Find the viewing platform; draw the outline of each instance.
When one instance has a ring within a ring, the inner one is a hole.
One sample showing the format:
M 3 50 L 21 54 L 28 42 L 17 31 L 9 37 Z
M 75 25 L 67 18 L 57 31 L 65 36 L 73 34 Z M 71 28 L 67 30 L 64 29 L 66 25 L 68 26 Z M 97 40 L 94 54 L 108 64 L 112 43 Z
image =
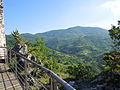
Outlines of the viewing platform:
M 2 60 L 0 62 L 0 90 L 77 90 L 74 88 L 61 78 L 56 74 L 50 70 L 46 68 L 41 66 L 37 63 L 33 61 L 28 59 L 21 54 L 19 53 L 14 52 L 16 51 L 11 50 L 10 52 L 9 50 L 8 59 L 6 61 Z M 41 75 L 40 73 L 39 76 L 34 76 L 34 74 L 30 73 L 29 70 L 30 66 L 33 66 L 41 71 Z M 48 79 L 47 82 L 47 83 L 41 81 L 41 77 L 42 78 Z M 45 74 L 49 77 L 46 78 L 44 76 Z M 18 59 L 19 56 L 19 61 Z M 42 75 L 43 73 L 44 75 Z

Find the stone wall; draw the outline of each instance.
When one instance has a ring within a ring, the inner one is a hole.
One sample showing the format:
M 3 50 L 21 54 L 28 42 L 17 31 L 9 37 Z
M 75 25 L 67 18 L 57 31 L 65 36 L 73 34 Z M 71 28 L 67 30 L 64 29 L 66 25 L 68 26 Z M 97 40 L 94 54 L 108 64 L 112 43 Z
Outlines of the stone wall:
M 3 47 L 6 47 L 6 39 L 4 29 L 4 19 L 3 10 L 4 12 L 3 8 L 3 4 L 2 0 L 0 0 L 0 59 L 5 59 L 6 57 L 6 48 Z

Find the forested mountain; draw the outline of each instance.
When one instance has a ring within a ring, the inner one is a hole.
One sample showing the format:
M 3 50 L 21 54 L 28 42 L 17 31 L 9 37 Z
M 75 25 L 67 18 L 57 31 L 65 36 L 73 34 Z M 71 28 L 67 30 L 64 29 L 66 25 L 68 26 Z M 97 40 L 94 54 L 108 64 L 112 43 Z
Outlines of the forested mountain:
M 22 36 L 29 40 L 35 41 L 37 37 L 38 38 L 43 38 L 45 42 L 46 46 L 54 50 L 60 51 L 60 52 L 68 54 L 75 55 L 84 59 L 89 60 L 93 59 L 97 59 L 97 60 L 102 58 L 102 54 L 109 50 L 110 48 L 110 42 L 111 44 L 110 39 L 108 33 L 108 31 L 104 29 L 95 27 L 82 27 L 78 26 L 76 27 L 69 28 L 67 29 L 55 30 L 43 33 L 32 34 L 26 33 L 27 34 L 22 34 Z M 8 43 L 12 40 L 11 36 L 7 36 L 9 37 L 8 39 Z
M 89 60 L 93 59 L 97 59 L 97 60 L 102 58 L 102 54 L 110 49 L 110 42 L 111 44 L 110 39 L 108 33 L 108 31 L 104 29 L 95 27 L 82 27 L 78 26 L 76 27 L 69 28 L 67 29 L 55 30 L 43 33 L 31 34 L 25 33 L 27 34 L 22 34 L 22 36 L 29 40 L 35 41 L 35 39 L 39 37 L 44 39 L 46 46 L 54 50 L 60 51 L 60 52 L 68 54 L 75 55 L 84 59 Z
M 98 63 L 102 63 L 102 57 L 105 52 L 109 51 L 111 42 L 110 38 L 108 34 L 108 31 L 104 29 L 95 27 L 83 27 L 77 26 L 75 27 L 74 27 L 66 29 L 54 30 L 48 32 L 42 33 L 32 34 L 26 33 L 21 35 L 24 37 L 24 38 L 33 41 L 34 43 L 36 39 L 39 38 L 43 38 L 44 42 L 45 40 L 45 45 L 49 48 L 53 49 L 53 50 L 61 52 L 65 54 L 66 54 L 73 56 L 78 58 L 75 59 L 69 59 L 68 62 L 68 63 L 70 62 L 79 63 L 79 59 L 76 59 L 79 58 L 83 60 L 88 61 L 92 63 L 97 63 L 96 65 L 102 66 Z M 7 39 L 7 44 L 11 46 L 13 42 L 13 39 L 10 34 L 9 36 L 8 34 Z M 77 60 L 75 61 L 69 61 L 70 60 Z M 66 60 L 65 62 L 67 63 Z M 81 60 L 80 61 L 81 63 Z
M 69 78 L 72 80 L 78 80 L 83 81 L 81 80 L 92 78 L 99 74 L 103 69 L 103 65 L 104 63 L 102 59 L 103 59 L 103 55 L 110 50 L 110 46 L 112 45 L 111 40 L 108 34 L 108 31 L 104 29 L 95 27 L 82 27 L 78 26 L 76 27 L 69 28 L 67 29 L 55 30 L 43 33 L 31 34 L 29 33 L 21 34 L 24 38 L 31 42 L 28 43 L 28 47 L 31 49 L 37 50 L 32 53 L 32 54 L 36 56 L 38 61 L 42 61 L 42 62 L 46 68 L 48 68 L 52 70 L 56 73 L 60 75 L 61 77 L 69 80 Z M 7 43 L 8 47 L 12 47 L 15 43 L 15 38 L 11 35 L 7 35 Z M 40 41 L 41 42 L 36 42 L 38 39 L 39 38 L 41 38 L 45 41 L 42 41 L 39 39 Z M 45 43 L 45 47 L 43 48 L 41 48 L 44 46 L 43 42 Z M 52 69 L 50 68 L 53 67 Z M 30 43 L 30 47 L 29 45 Z
M 103 54 L 108 51 L 109 51 L 111 43 L 111 41 L 108 34 L 108 31 L 104 29 L 95 27 L 81 27 L 77 26 L 77 27 L 68 28 L 68 29 L 55 30 L 43 33 L 32 34 L 26 33 L 21 35 L 26 39 L 31 40 L 33 42 L 35 42 L 37 38 L 41 38 L 45 41 L 45 45 L 49 48 L 53 50 L 52 56 L 55 57 L 57 61 L 66 65 L 73 64 L 71 63 L 76 64 L 83 63 L 83 62 L 87 64 L 87 63 L 93 68 L 95 72 L 99 72 L 101 66 L 103 62 L 102 57 L 103 59 Z M 14 42 L 14 40 L 12 36 L 11 35 L 7 35 L 7 45 L 12 46 Z M 55 51 L 59 51 L 58 53 Z M 62 53 L 59 53 L 60 52 Z

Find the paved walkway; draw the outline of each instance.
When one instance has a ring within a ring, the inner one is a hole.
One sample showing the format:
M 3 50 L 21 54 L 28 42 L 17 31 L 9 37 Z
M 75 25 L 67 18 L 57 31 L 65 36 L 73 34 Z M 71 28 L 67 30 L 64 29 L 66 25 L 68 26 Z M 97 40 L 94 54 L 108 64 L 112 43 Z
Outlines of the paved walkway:
M 18 81 L 15 77 L 15 75 L 11 72 L 8 71 L 9 69 L 7 65 L 3 63 L 0 63 L 0 90 L 22 90 L 22 89 Z

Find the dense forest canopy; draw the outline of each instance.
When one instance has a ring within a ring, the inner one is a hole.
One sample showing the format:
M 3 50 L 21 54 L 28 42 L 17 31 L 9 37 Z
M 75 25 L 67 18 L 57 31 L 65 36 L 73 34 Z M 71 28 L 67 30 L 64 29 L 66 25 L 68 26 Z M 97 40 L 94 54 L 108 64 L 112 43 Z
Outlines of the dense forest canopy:
M 11 35 L 7 35 L 7 42 L 8 48 L 13 47 L 16 41 L 22 44 L 26 43 L 28 46 L 29 52 L 37 58 L 37 63 L 38 63 L 43 66 L 50 69 L 62 77 L 62 78 L 67 79 L 81 81 L 79 82 L 86 80 L 91 79 L 98 75 L 98 77 L 102 78 L 105 83 L 107 79 L 107 83 L 111 81 L 111 79 L 109 76 L 110 73 L 113 75 L 112 80 L 115 76 L 116 75 L 120 75 L 119 64 L 119 52 L 120 54 L 119 48 L 120 44 L 119 43 L 119 35 L 120 31 L 119 26 L 115 27 L 114 25 L 113 27 L 109 32 L 105 30 L 100 28 L 82 27 L 77 27 L 69 28 L 65 30 L 52 31 L 44 33 L 32 34 L 22 34 L 20 35 L 18 31 L 14 31 Z M 113 41 L 113 47 L 112 49 L 110 48 L 112 44 L 112 39 Z M 107 73 L 108 71 L 112 71 L 112 72 Z M 108 76 L 109 78 L 109 80 L 108 81 Z
M 77 27 L 68 28 L 68 29 L 59 30 L 55 30 L 43 33 L 31 34 L 25 33 L 27 34 L 21 34 L 25 39 L 30 40 L 33 42 L 35 42 L 36 38 L 43 38 L 44 42 L 47 47 L 57 51 L 62 52 L 62 53 L 71 55 L 79 57 L 82 59 L 88 60 L 92 60 L 93 59 L 98 61 L 102 60 L 102 56 L 105 52 L 110 50 L 111 42 L 110 38 L 108 34 L 107 30 L 101 28 L 91 27 L 81 27 L 77 26 Z M 11 45 L 12 36 L 8 35 L 7 37 L 8 44 Z
M 110 50 L 111 41 L 109 36 L 107 30 L 95 27 L 82 27 L 79 26 L 70 28 L 66 29 L 60 30 L 55 30 L 43 33 L 31 34 L 25 33 L 27 34 L 21 34 L 24 38 L 31 42 L 36 43 L 36 39 L 38 38 L 42 38 L 43 41 L 44 39 L 45 44 L 49 49 L 53 50 L 51 56 L 53 56 L 56 58 L 57 62 L 59 62 L 66 65 L 75 64 L 80 64 L 81 62 L 87 64 L 92 68 L 94 73 L 99 73 L 102 68 L 101 66 L 104 62 L 102 61 L 103 55 L 106 52 Z M 14 42 L 13 37 L 12 35 L 7 35 L 7 44 L 8 44 L 10 48 Z

